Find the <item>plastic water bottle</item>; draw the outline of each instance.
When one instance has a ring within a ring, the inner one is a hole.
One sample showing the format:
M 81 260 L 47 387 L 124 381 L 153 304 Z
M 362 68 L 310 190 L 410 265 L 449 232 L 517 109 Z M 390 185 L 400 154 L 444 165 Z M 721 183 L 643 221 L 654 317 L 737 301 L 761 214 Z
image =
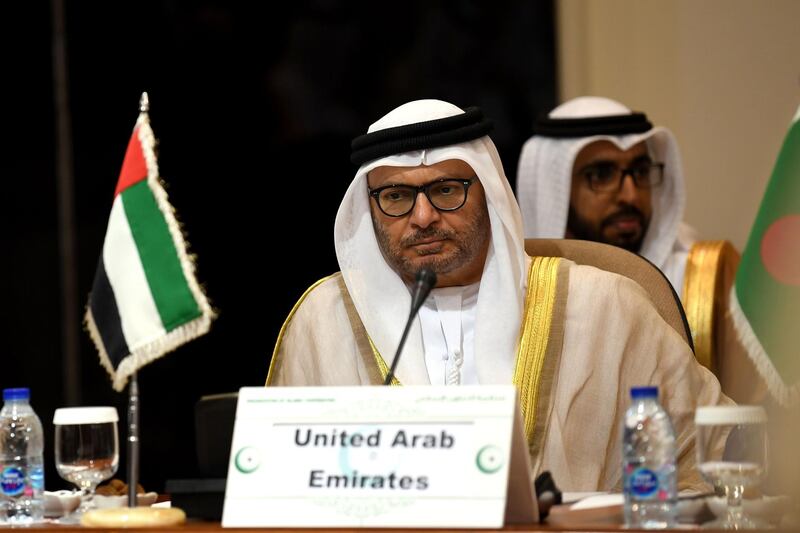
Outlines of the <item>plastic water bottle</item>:
M 12 388 L 3 390 L 4 404 L 0 413 L 0 495 L 2 499 L 0 503 L 0 515 L 3 521 L 12 525 L 19 525 L 35 523 L 43 520 L 44 507 L 43 496 L 44 483 L 43 462 L 43 431 L 41 421 L 29 404 L 30 392 L 28 388 Z
M 625 414 L 623 434 L 623 487 L 625 499 L 625 519 L 627 527 L 650 529 L 675 527 L 677 514 L 676 463 L 675 434 L 669 417 L 658 401 L 658 387 L 633 387 L 631 391 L 632 404 Z

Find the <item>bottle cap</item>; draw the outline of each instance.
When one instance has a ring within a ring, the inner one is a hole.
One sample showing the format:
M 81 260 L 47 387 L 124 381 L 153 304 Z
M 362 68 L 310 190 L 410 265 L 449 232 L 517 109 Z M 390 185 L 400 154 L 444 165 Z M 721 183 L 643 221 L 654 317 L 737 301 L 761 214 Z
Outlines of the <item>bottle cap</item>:
M 118 422 L 118 414 L 116 408 L 112 407 L 74 407 L 70 408 L 59 408 L 54 411 L 53 425 L 97 424 L 114 422 Z
M 641 387 L 632 387 L 630 393 L 632 399 L 658 398 L 658 387 L 654 386 L 643 386 Z
M 765 409 L 760 406 L 737 405 L 739 406 L 705 406 L 696 408 L 695 421 L 696 425 L 728 425 L 751 424 L 764 424 L 767 420 L 767 415 Z
M 30 400 L 30 388 L 7 388 L 3 390 L 3 401 L 16 400 Z

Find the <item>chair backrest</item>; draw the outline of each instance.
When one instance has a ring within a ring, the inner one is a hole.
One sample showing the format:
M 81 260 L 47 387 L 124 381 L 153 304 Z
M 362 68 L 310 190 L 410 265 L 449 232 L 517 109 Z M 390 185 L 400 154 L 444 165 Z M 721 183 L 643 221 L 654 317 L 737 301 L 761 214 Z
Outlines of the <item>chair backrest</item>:
M 727 335 L 732 332 L 735 336 L 735 330 L 726 331 L 726 327 L 733 325 L 728 316 L 730 290 L 734 282 L 736 272 L 740 259 L 740 255 L 729 241 L 720 240 L 716 241 L 696 241 L 691 248 L 686 263 L 682 293 L 682 300 L 693 337 L 696 355 L 699 362 L 711 370 L 721 379 L 728 362 L 723 356 L 728 350 Z M 750 385 L 751 377 L 745 372 L 740 372 L 740 368 L 733 368 L 737 375 L 732 377 Z
M 195 419 L 196 449 L 199 474 L 208 478 L 226 478 L 230 454 L 230 450 L 238 398 L 238 392 L 202 396 L 195 406 Z
M 684 311 L 677 294 L 668 280 L 658 268 L 640 256 L 618 247 L 597 242 L 569 239 L 526 239 L 525 248 L 528 255 L 537 256 L 564 257 L 578 264 L 592 266 L 630 278 L 639 284 L 648 294 L 653 304 L 662 318 L 684 339 L 694 352 L 694 348 L 691 335 Z
M 693 336 L 697 360 L 716 375 L 722 387 L 723 392 L 736 402 L 743 404 L 759 404 L 764 401 L 768 390 L 766 383 L 748 353 L 747 347 L 743 344 L 735 327 L 733 318 L 729 311 L 731 291 L 740 259 L 740 255 L 729 241 L 696 241 L 690 250 L 685 269 L 682 299 Z

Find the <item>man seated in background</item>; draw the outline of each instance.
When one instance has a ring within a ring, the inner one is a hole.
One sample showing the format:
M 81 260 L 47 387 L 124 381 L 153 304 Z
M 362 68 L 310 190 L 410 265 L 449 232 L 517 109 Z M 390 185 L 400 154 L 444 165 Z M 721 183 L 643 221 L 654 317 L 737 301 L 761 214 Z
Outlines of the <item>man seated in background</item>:
M 492 126 L 475 107 L 464 111 L 450 103 L 425 99 L 399 106 L 371 126 L 367 134 L 354 140 L 352 161 L 360 166 L 341 203 L 333 231 L 340 272 L 318 282 L 306 291 L 289 315 L 277 338 L 266 385 L 379 385 L 387 375 L 387 360 L 396 350 L 411 304 L 410 288 L 416 272 L 425 266 L 434 270 L 439 280 L 412 327 L 396 372 L 396 383 L 409 385 L 514 384 L 518 387 L 534 474 L 549 470 L 564 491 L 620 490 L 621 477 L 621 423 L 632 385 L 655 384 L 676 429 L 680 488 L 698 487 L 701 482 L 695 468 L 693 413 L 697 405 L 729 404 L 714 376 L 696 362 L 685 340 L 660 317 L 642 288 L 628 278 L 558 258 L 528 256 L 525 252 L 521 215 L 492 140 L 487 135 Z M 721 452 L 723 442 L 713 441 L 714 451 Z
M 643 113 L 636 113 L 616 101 L 600 97 L 577 97 L 557 107 L 536 124 L 534 135 L 525 143 L 520 157 L 517 179 L 517 195 L 522 213 L 526 238 L 574 238 L 611 244 L 641 255 L 661 269 L 679 295 L 685 308 L 698 360 L 719 376 L 724 392 L 738 401 L 752 402 L 761 399 L 766 391 L 762 384 L 751 379 L 755 369 L 739 344 L 727 315 L 729 293 L 740 256 L 728 241 L 696 241 L 696 231 L 683 222 L 685 199 L 683 171 L 677 142 L 671 132 L 662 126 L 654 127 Z
M 673 134 L 664 127 L 653 127 L 644 114 L 635 113 L 620 103 L 601 97 L 579 97 L 558 106 L 536 124 L 534 135 L 525 143 L 520 157 L 517 180 L 517 196 L 521 207 L 526 237 L 575 238 L 612 244 L 642 255 L 662 270 L 677 291 L 681 291 L 689 251 L 696 240 L 696 232 L 682 221 L 685 204 L 684 178 L 678 146 Z

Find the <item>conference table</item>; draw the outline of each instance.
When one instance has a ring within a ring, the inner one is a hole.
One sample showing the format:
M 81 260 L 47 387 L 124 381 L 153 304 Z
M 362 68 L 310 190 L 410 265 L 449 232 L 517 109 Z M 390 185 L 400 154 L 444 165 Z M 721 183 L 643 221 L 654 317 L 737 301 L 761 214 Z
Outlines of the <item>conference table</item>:
M 621 521 L 621 510 L 619 506 L 578 511 L 571 511 L 568 505 L 554 507 L 545 523 L 524 525 L 509 525 L 499 529 L 481 529 L 475 531 L 520 532 L 610 532 L 623 530 L 628 531 L 638 531 L 634 529 L 626 529 Z M 258 530 L 271 531 L 314 532 L 332 531 L 339 532 L 350 531 L 384 533 L 394 532 L 411 533 L 433 532 L 444 533 L 455 531 L 464 531 L 464 529 L 427 529 L 423 528 L 407 529 L 371 528 L 298 528 L 293 529 L 283 528 L 222 528 L 220 522 L 195 520 L 189 519 L 184 525 L 172 527 L 146 528 L 86 528 L 76 525 L 63 525 L 50 522 L 29 527 L 25 529 L 63 533 L 69 531 L 79 531 L 118 532 L 123 531 L 149 533 L 156 531 L 176 531 L 184 533 L 207 533 L 216 531 L 235 532 L 249 532 Z M 680 529 L 690 529 L 694 526 L 681 524 Z
M 329 531 L 333 532 L 356 531 L 360 533 L 389 533 L 393 532 L 408 533 L 421 533 L 425 532 L 438 533 L 448 533 L 454 531 L 466 531 L 462 529 L 368 529 L 340 528 L 298 529 L 276 528 L 251 529 L 247 528 L 222 528 L 219 522 L 200 522 L 190 521 L 181 526 L 166 528 L 83 528 L 79 526 L 62 526 L 54 524 L 46 524 L 25 528 L 31 530 L 61 533 L 68 531 L 94 531 L 108 533 L 125 531 L 132 532 L 151 533 L 155 531 L 173 531 L 185 533 L 207 533 L 215 531 L 236 532 L 268 531 L 311 532 L 320 532 Z M 645 530 L 625 529 L 621 524 L 611 524 L 599 522 L 595 525 L 584 522 L 571 527 L 566 527 L 562 525 L 545 524 L 508 526 L 497 530 L 483 529 L 474 531 L 517 532 L 610 532 L 623 530 L 633 532 L 637 531 L 648 532 L 653 530 Z M 681 526 L 680 530 L 685 530 L 687 526 Z

